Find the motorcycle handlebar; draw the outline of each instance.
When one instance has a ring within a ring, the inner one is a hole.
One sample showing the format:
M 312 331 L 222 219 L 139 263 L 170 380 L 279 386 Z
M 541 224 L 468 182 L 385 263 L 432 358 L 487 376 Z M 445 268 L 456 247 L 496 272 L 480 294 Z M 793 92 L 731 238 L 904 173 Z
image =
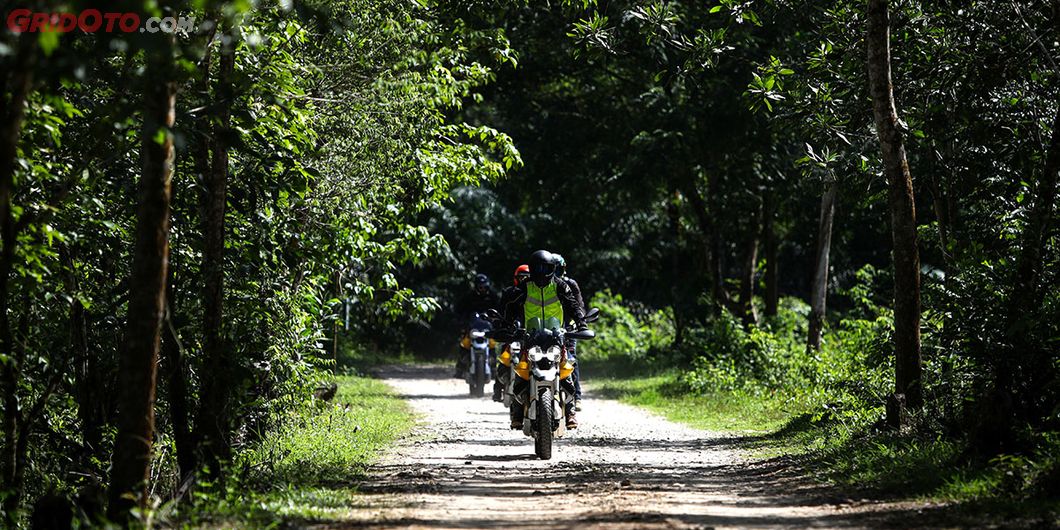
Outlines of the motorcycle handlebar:
M 487 332 L 487 337 L 504 342 L 520 342 L 530 338 L 530 332 L 523 328 L 508 328 L 506 329 L 497 329 Z M 589 340 L 595 338 L 595 332 L 589 329 L 577 330 L 571 330 L 569 331 L 564 328 L 559 328 L 554 331 L 555 336 L 561 340 L 565 338 L 583 340 Z

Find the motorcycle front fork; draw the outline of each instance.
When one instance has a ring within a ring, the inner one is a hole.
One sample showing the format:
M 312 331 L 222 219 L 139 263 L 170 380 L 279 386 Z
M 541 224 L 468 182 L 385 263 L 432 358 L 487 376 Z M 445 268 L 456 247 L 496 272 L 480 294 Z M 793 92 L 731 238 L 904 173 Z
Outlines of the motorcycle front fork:
M 485 348 L 481 354 L 485 356 L 485 361 L 484 363 L 486 379 L 492 379 L 492 369 L 491 365 L 493 356 L 491 354 L 489 348 Z M 473 376 L 475 372 L 475 364 L 474 360 L 476 355 L 476 350 L 474 348 L 469 349 L 468 364 L 469 362 L 468 373 Z
M 523 412 L 523 432 L 528 436 L 534 436 L 537 422 L 537 403 L 541 392 L 548 386 L 552 386 L 553 394 L 553 423 L 551 427 L 556 436 L 563 436 L 566 432 L 566 418 L 568 409 L 573 407 L 574 395 L 572 385 L 566 381 L 562 381 L 558 384 L 552 383 L 545 384 L 533 380 L 527 383 L 527 392 L 516 398 L 516 407 L 521 405 Z

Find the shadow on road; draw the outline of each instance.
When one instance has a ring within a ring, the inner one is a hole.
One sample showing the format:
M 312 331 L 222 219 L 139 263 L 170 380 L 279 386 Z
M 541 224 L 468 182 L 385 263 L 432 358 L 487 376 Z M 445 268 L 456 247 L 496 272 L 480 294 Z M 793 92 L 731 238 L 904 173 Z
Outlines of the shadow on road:
M 542 462 L 533 457 L 532 441 L 493 429 L 457 429 L 458 421 L 449 417 L 436 421 L 437 438 L 413 440 L 404 450 L 418 457 L 374 466 L 371 479 L 358 487 L 365 500 L 351 512 L 352 523 L 324 523 L 327 528 L 596 528 L 831 527 L 936 527 L 975 526 L 979 521 L 951 506 L 927 506 L 915 503 L 886 503 L 861 498 L 805 476 L 794 461 L 786 458 L 752 461 L 731 457 L 759 439 L 706 432 L 662 437 L 648 436 L 652 429 L 625 427 L 583 432 L 556 442 L 556 452 L 578 449 L 580 457 Z M 437 366 L 405 366 L 386 369 L 387 378 L 430 381 L 446 380 L 447 370 Z M 440 387 L 437 396 L 425 391 L 405 395 L 410 400 L 457 400 L 465 397 L 449 395 Z M 483 419 L 507 413 L 473 411 L 469 413 Z
M 522 522 L 461 512 L 445 517 L 404 517 L 358 525 L 366 527 L 458 528 L 596 528 L 831 527 L 849 528 L 880 527 L 908 528 L 919 527 L 975 527 L 978 521 L 949 506 L 874 505 L 870 501 L 844 498 L 828 487 L 810 484 L 795 474 L 788 463 L 777 461 L 764 462 L 751 468 L 727 466 L 708 467 L 602 466 L 562 466 L 539 471 L 528 469 L 512 476 L 503 476 L 473 463 L 499 461 L 496 455 L 468 456 L 472 464 L 460 468 L 440 466 L 427 473 L 411 476 L 402 473 L 403 467 L 378 469 L 383 476 L 391 475 L 393 480 L 377 482 L 362 489 L 366 494 L 408 494 L 462 496 L 480 499 L 484 510 L 504 509 L 506 503 L 520 499 L 542 498 L 541 512 Z M 558 496 L 579 498 L 588 493 L 618 499 L 635 499 L 644 493 L 652 493 L 657 512 L 640 510 L 601 510 L 569 516 L 551 509 L 549 499 Z M 682 493 L 699 492 L 704 503 L 711 502 L 712 514 L 690 513 L 688 497 Z M 712 499 L 711 493 L 722 493 L 733 500 L 721 502 Z M 678 514 L 666 514 L 665 504 L 678 505 Z M 531 455 L 513 460 L 535 460 Z M 868 509 L 849 511 L 858 506 Z

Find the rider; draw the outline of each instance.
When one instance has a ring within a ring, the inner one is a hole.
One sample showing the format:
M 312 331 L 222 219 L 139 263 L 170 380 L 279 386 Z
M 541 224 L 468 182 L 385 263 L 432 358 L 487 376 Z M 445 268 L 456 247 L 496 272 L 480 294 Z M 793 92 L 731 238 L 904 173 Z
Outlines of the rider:
M 575 294 L 566 282 L 557 281 L 555 277 L 555 267 L 552 254 L 544 249 L 532 253 L 529 263 L 530 271 L 530 281 L 517 286 L 513 294 L 505 300 L 502 306 L 503 319 L 508 326 L 520 326 L 530 323 L 526 313 L 543 315 L 556 318 L 563 323 L 573 321 L 577 329 L 585 329 L 584 314 Z M 513 403 L 511 411 L 513 429 L 521 429 L 523 421 L 523 410 L 520 405 Z M 566 413 L 568 430 L 578 428 L 573 404 L 569 404 Z
M 530 275 L 528 264 L 522 264 L 517 267 L 513 274 L 513 285 L 505 288 L 501 294 L 501 307 L 504 307 L 506 301 L 515 297 L 518 291 L 518 287 L 528 279 Z M 497 363 L 495 371 L 497 375 L 494 380 L 493 400 L 498 402 L 502 401 L 502 380 L 508 373 L 510 367 Z
M 566 282 L 571 290 L 575 293 L 579 305 L 584 315 L 586 309 L 579 285 L 574 279 L 566 275 L 566 262 L 562 255 L 555 253 L 553 255 L 553 262 L 556 268 L 555 276 L 558 282 Z M 572 376 L 574 387 L 574 397 L 575 395 L 574 408 L 577 411 L 581 411 L 582 407 L 581 401 L 580 368 L 577 359 L 576 351 L 577 343 L 576 339 L 567 339 L 566 344 L 568 358 L 574 364 L 574 370 Z
M 466 338 L 468 331 L 467 324 L 476 313 L 484 313 L 491 309 L 498 308 L 498 299 L 492 290 L 489 278 L 485 274 L 477 273 L 474 279 L 472 291 L 463 297 L 457 304 L 456 311 L 463 324 L 462 338 Z M 469 357 L 468 350 L 469 346 L 463 346 L 463 339 L 457 360 L 455 378 L 462 378 L 467 370 Z

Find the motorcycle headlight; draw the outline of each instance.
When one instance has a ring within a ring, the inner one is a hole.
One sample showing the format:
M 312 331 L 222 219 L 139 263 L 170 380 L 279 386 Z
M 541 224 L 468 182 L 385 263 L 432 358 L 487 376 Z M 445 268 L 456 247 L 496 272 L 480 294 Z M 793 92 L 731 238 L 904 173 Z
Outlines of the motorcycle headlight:
M 561 350 L 559 346 L 553 346 L 547 349 L 546 355 L 550 360 L 554 362 L 558 362 L 561 354 Z
M 529 360 L 532 362 L 536 362 L 544 357 L 544 353 L 540 347 L 535 346 L 530 348 L 528 352 Z
M 471 336 L 474 338 L 485 338 L 486 334 L 484 331 L 480 331 L 476 330 L 471 332 Z
M 542 351 L 542 349 L 538 347 L 533 348 L 531 352 L 536 351 L 536 357 L 532 352 L 531 359 L 533 364 L 538 370 L 545 371 L 554 369 L 557 365 L 560 354 L 560 348 L 557 346 L 551 346 L 546 350 Z

